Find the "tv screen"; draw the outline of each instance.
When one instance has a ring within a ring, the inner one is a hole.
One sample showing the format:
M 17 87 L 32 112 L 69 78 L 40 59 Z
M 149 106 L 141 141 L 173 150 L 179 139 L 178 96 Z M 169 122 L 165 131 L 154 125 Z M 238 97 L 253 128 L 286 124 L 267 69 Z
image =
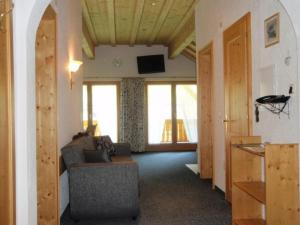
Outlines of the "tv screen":
M 147 56 L 138 56 L 137 58 L 138 70 L 139 74 L 159 73 L 164 72 L 165 72 L 164 55 L 149 55 Z

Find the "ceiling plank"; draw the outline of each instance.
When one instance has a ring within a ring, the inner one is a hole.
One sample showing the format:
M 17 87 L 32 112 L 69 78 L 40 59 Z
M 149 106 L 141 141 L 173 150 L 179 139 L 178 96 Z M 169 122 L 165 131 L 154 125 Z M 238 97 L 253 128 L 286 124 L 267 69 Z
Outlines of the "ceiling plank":
M 191 18 L 195 19 L 195 7 L 199 0 L 194 0 L 193 4 L 191 5 L 189 9 L 186 13 L 180 24 L 179 24 L 173 33 L 172 33 L 167 41 L 167 45 L 168 44 L 175 39 L 187 23 L 187 22 L 191 20 Z
M 162 8 L 160 12 L 160 14 L 151 33 L 150 40 L 149 38 L 148 45 L 152 45 L 155 40 L 156 39 L 158 34 L 162 27 L 173 5 L 175 0 L 166 0 L 165 3 Z
M 130 41 L 130 45 L 132 46 L 134 45 L 136 41 L 137 35 L 138 32 L 141 19 L 143 13 L 145 0 L 136 0 L 135 11 L 134 21 L 133 21 L 131 34 Z
M 84 52 L 89 59 L 94 59 L 95 57 L 95 47 L 89 32 L 86 24 L 84 20 L 83 19 L 82 26 L 82 48 Z
M 160 30 L 154 42 L 156 44 L 162 44 L 167 45 L 167 40 L 168 42 L 169 38 L 181 23 L 185 16 L 194 2 L 194 0 L 183 0 L 185 1 L 179 0 L 175 0 L 175 1 L 172 7 L 169 12 L 167 17 Z
M 119 0 L 115 1 L 115 13 L 116 33 L 116 41 L 118 45 L 126 44 L 127 46 L 129 43 L 131 34 L 131 30 L 134 18 L 135 10 L 136 0 Z
M 108 0 L 110 1 L 106 1 L 107 5 L 108 19 L 109 28 L 110 36 L 110 42 L 112 46 L 115 46 L 116 44 L 116 37 L 115 14 L 115 0 Z
M 94 44 L 98 44 L 97 38 L 95 32 L 94 28 L 90 15 L 87 5 L 85 0 L 83 0 L 81 1 L 83 17 L 83 22 L 84 20 L 87 26 L 87 28 L 90 34 L 90 36 Z
M 173 59 L 181 53 L 195 38 L 195 23 L 194 16 L 191 16 L 189 20 L 187 21 L 186 22 L 185 26 L 180 30 L 179 35 L 175 37 L 169 45 L 169 58 Z

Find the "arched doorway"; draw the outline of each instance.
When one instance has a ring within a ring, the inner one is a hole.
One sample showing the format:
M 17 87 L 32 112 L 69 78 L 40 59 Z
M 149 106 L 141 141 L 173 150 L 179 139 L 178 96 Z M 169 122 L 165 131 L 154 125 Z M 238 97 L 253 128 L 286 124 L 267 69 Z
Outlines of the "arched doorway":
M 36 210 L 35 206 L 37 205 L 36 199 L 30 197 L 37 195 L 32 189 L 37 189 L 36 181 L 30 177 L 32 171 L 35 171 L 35 164 L 36 158 L 31 156 L 35 155 L 36 148 L 28 148 L 35 145 L 35 129 L 28 126 L 23 129 L 23 124 L 19 132 L 25 131 L 30 134 L 26 136 L 27 146 L 21 146 L 17 148 L 17 154 L 20 154 L 20 158 L 30 152 L 28 157 L 24 157 L 24 161 L 25 166 L 19 167 L 17 177 L 18 183 L 23 183 L 26 179 L 26 189 L 21 190 L 22 197 L 19 198 L 17 207 L 19 211 L 25 212 L 17 215 L 18 217 L 17 225 L 36 225 L 36 218 L 34 213 Z M 25 78 L 20 78 L 26 76 L 26 85 L 24 81 L 25 88 L 30 92 L 32 87 L 34 90 L 35 83 L 33 77 L 35 77 L 34 54 L 34 45 L 35 39 L 34 39 L 36 30 L 44 11 L 47 6 L 51 1 L 49 0 L 29 0 L 25 2 L 35 6 L 29 9 L 32 11 L 27 13 L 31 16 L 28 18 L 24 16 L 23 21 L 17 21 L 21 27 L 24 24 L 30 24 L 26 28 L 26 35 L 18 34 L 22 39 L 24 35 L 26 40 L 25 42 L 28 47 L 21 50 L 21 56 L 23 61 L 18 63 L 26 65 L 25 70 L 21 71 L 16 71 L 17 75 L 20 75 L 17 78 L 19 82 L 23 82 Z M 294 26 L 298 26 L 300 30 L 300 22 L 297 22 L 296 10 L 299 9 L 299 5 L 298 1 L 292 0 L 282 0 L 284 6 L 286 6 L 287 10 L 292 16 L 291 16 Z M 35 111 L 35 105 L 30 100 L 30 95 L 19 96 L 18 97 L 19 102 L 28 100 L 29 103 L 26 103 L 26 107 L 24 110 L 32 112 Z M 29 116 L 22 111 L 16 113 L 19 115 L 18 121 L 22 120 L 26 121 Z M 26 170 L 20 170 L 28 165 L 33 165 L 29 172 Z M 30 205 L 29 209 L 22 207 L 25 206 Z M 298 34 L 298 43 L 300 43 L 300 37 Z M 27 198 L 31 199 L 29 204 Z M 28 217 L 28 210 L 30 214 Z M 27 221 L 33 221 L 31 223 Z M 28 187 L 30 186 L 31 190 Z

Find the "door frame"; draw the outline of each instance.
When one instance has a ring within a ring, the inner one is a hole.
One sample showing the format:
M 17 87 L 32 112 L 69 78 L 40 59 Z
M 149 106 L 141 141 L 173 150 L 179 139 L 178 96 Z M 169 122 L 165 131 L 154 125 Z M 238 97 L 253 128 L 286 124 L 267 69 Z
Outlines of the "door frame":
M 4 209 L 1 208 L 2 213 L 6 214 L 4 218 L 1 215 L 0 221 L 1 224 L 12 225 L 16 224 L 16 209 L 15 198 L 16 200 L 15 191 L 15 162 L 14 129 L 14 100 L 13 63 L 13 49 L 12 16 L 12 12 L 3 17 L 4 33 L 2 33 L 4 40 L 4 44 L 6 51 L 2 51 L 6 60 L 4 60 L 4 66 L 0 68 L 3 75 L 1 79 L 3 82 L 3 86 L 1 85 L 2 92 L 1 93 L 1 102 L 4 103 L 3 108 L 7 110 L 0 111 L 1 117 L 6 118 L 0 126 L 0 131 L 1 137 L 5 137 L 5 142 L 4 146 L 0 151 L 4 151 L 5 158 L 0 158 L 1 171 L 2 169 L 6 175 L 4 178 L 6 182 L 1 182 L 7 187 L 0 187 L 1 191 L 3 191 L 6 198 L 0 200 L 4 207 Z M 5 12 L 10 12 L 12 5 L 12 0 L 3 0 L 4 8 L 3 6 Z
M 252 113 L 253 109 L 252 102 L 252 49 L 251 23 L 251 13 L 249 12 L 234 23 L 227 28 L 223 33 L 223 45 L 224 67 L 224 86 L 225 114 L 224 116 L 228 115 L 229 111 L 228 105 L 229 101 L 228 97 L 226 90 L 229 89 L 226 77 L 228 77 L 227 72 L 227 65 L 226 63 L 227 59 L 225 42 L 226 38 L 225 38 L 228 31 L 235 26 L 242 22 L 246 21 L 246 36 L 247 66 L 246 70 L 247 74 L 247 85 L 248 91 L 247 89 L 248 103 L 247 101 L 248 109 L 248 136 L 251 136 L 253 132 L 253 117 Z M 225 196 L 226 200 L 231 201 L 231 193 L 228 191 L 231 184 L 231 173 L 230 154 L 231 149 L 230 146 L 230 137 L 227 136 L 226 126 L 224 127 L 225 141 L 226 167 L 226 189 Z M 225 122 L 226 117 L 223 121 Z
M 198 148 L 198 162 L 200 162 L 199 173 L 200 171 L 200 177 L 203 178 L 212 178 L 212 186 L 214 190 L 215 188 L 215 183 L 214 154 L 214 139 L 213 134 L 214 122 L 213 118 L 214 112 L 214 79 L 214 46 L 213 42 L 211 42 L 203 48 L 198 52 L 198 59 L 197 63 L 198 71 L 197 79 L 198 93 L 198 141 L 199 139 Z M 210 107 L 209 112 L 211 119 L 210 123 L 211 131 L 210 129 L 211 149 L 211 161 L 209 162 L 212 169 L 211 174 L 212 172 L 212 177 L 208 176 L 208 177 L 204 176 L 204 177 L 201 176 L 203 168 L 203 166 L 202 168 L 203 163 L 209 163 L 206 161 L 200 160 L 204 157 L 201 157 L 202 153 L 200 148 L 201 142 L 201 119 L 200 121 L 201 115 L 201 103 L 200 105 L 201 97 L 201 84 L 200 77 L 201 73 L 200 68 L 200 64 L 201 56 L 206 56 L 204 55 L 209 55 L 210 59 L 210 74 L 211 78 L 208 84 L 206 84 L 210 86 L 210 98 L 209 100 L 211 103 Z

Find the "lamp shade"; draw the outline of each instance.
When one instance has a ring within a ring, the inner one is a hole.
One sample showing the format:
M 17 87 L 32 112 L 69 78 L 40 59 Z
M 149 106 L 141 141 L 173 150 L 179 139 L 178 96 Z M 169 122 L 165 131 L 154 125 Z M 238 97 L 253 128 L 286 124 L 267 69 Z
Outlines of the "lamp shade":
M 75 60 L 71 60 L 69 63 L 69 71 L 72 72 L 77 72 L 80 67 L 83 63 L 82 61 Z

